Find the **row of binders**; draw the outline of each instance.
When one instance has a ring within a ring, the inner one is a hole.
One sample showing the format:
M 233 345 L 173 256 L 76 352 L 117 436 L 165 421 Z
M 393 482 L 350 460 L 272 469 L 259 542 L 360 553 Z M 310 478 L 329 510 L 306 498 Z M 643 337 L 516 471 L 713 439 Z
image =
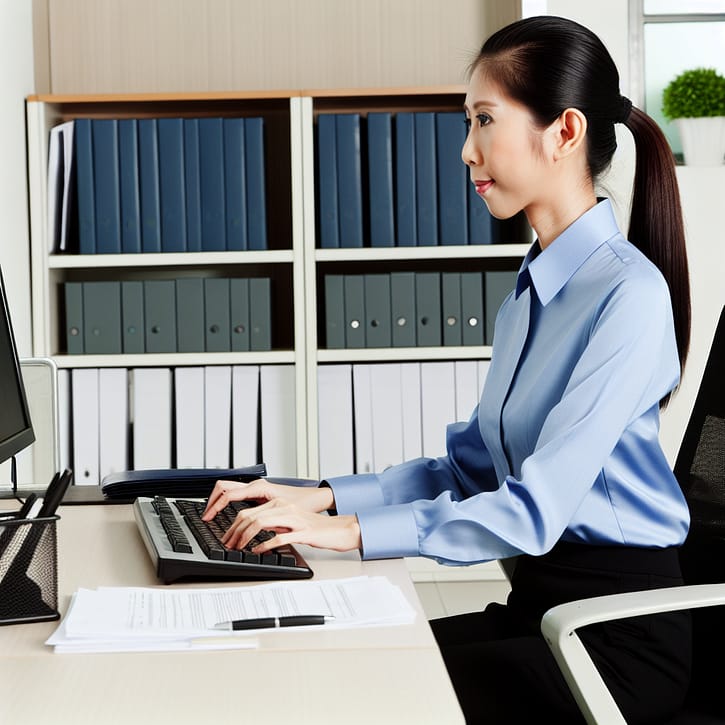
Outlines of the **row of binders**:
M 74 470 L 76 484 L 97 485 L 107 474 L 133 469 L 242 467 L 264 460 L 270 475 L 294 476 L 296 472 L 295 372 L 292 365 L 266 365 L 262 366 L 224 366 L 157 368 L 87 368 L 59 371 L 59 399 L 62 464 Z
M 319 247 L 325 248 L 370 246 L 375 247 L 484 244 L 505 242 L 505 226 L 490 214 L 484 202 L 476 194 L 460 154 L 466 137 L 465 115 L 461 112 L 371 112 L 364 117 L 359 114 L 320 114 L 317 118 L 317 194 Z
M 487 359 L 443 362 L 322 365 L 318 369 L 319 430 L 320 478 L 357 473 L 383 472 L 388 467 L 423 456 L 434 458 L 446 453 L 446 430 L 449 423 L 469 420 L 480 398 L 489 365 Z
M 112 253 L 261 250 L 267 249 L 264 118 L 207 118 L 75 119 L 52 129 L 49 149 L 48 188 L 51 252 Z
M 354 348 L 423 347 L 482 345 L 492 345 L 495 318 L 502 301 L 515 285 L 517 273 L 509 271 L 460 272 L 415 272 L 402 271 L 386 274 L 325 275 L 325 290 L 325 323 L 327 349 Z
M 70 282 L 64 283 L 66 348 L 68 354 L 121 354 L 196 352 L 237 352 L 270 350 L 272 342 L 271 317 L 271 280 L 267 278 L 204 278 L 189 277 L 174 279 Z

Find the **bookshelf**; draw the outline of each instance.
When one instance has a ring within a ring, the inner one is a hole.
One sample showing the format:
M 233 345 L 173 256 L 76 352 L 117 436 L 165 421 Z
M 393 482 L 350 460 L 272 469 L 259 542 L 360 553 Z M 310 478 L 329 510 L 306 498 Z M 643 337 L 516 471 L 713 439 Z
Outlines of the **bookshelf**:
M 365 274 L 398 271 L 446 272 L 516 270 L 530 243 L 530 230 L 519 220 L 506 227 L 506 243 L 457 245 L 372 247 L 365 243 L 359 248 L 319 248 L 316 125 L 320 114 L 358 114 L 362 120 L 371 112 L 410 113 L 461 112 L 464 90 L 460 85 L 424 88 L 311 90 L 243 93 L 72 95 L 30 96 L 27 101 L 33 336 L 34 355 L 52 357 L 60 369 L 166 367 L 233 365 L 288 365 L 294 367 L 297 475 L 315 477 L 319 474 L 318 401 L 318 368 L 321 364 L 473 360 L 490 358 L 490 347 L 481 346 L 327 349 L 324 338 L 324 278 L 326 274 Z M 213 117 L 263 117 L 265 126 L 265 164 L 267 200 L 268 246 L 267 250 L 114 254 L 53 253 L 49 240 L 47 202 L 47 164 L 50 128 L 70 119 L 190 118 Z M 177 279 L 192 276 L 208 277 L 269 276 L 273 284 L 272 350 L 252 352 L 155 353 L 99 355 L 68 354 L 64 344 L 64 283 L 111 280 Z

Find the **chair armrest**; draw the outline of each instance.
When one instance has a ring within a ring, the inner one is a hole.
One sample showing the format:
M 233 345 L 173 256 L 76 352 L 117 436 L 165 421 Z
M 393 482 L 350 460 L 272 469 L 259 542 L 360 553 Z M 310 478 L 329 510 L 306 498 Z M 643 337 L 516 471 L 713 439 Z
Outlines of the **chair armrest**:
M 606 723 L 610 725 L 627 725 L 623 717 L 576 632 L 580 627 L 600 622 L 657 613 L 725 604 L 725 584 L 706 584 L 675 587 L 610 595 L 575 601 L 559 605 L 547 611 L 542 619 L 541 630 L 574 697 L 588 723 Z

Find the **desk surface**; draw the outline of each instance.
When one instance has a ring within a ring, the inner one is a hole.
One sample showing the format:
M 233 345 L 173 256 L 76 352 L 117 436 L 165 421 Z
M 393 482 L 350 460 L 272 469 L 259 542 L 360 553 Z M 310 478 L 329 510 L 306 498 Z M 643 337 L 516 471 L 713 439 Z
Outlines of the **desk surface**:
M 385 575 L 402 589 L 419 614 L 413 625 L 352 630 L 274 631 L 259 635 L 260 649 L 205 652 L 59 655 L 43 644 L 58 622 L 0 626 L 0 722 L 51 725 L 175 723 L 253 723 L 263 716 L 278 723 L 434 723 L 438 725 L 464 722 L 449 678 L 402 560 L 361 562 L 356 553 L 341 554 L 300 547 L 318 578 L 334 578 L 360 575 Z M 130 506 L 78 506 L 61 508 L 58 526 L 60 612 L 65 613 L 72 593 L 81 587 L 158 585 L 150 560 L 137 531 Z

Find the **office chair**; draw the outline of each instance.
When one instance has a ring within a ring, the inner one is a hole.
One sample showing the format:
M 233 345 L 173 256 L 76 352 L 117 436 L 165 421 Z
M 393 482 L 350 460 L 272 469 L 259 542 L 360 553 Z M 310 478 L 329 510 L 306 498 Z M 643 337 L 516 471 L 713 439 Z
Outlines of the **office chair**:
M 725 656 L 725 605 L 725 571 L 725 379 L 725 308 L 723 308 L 696 399 L 675 464 L 674 471 L 687 500 L 691 515 L 691 525 L 687 540 L 679 552 L 685 586 L 605 596 L 571 602 L 554 607 L 544 615 L 541 626 L 543 634 L 587 722 L 599 725 L 618 725 L 626 723 L 577 634 L 579 627 L 609 620 L 676 610 L 693 609 L 693 666 L 691 683 L 683 711 L 665 725 L 705 725 L 725 723 L 725 698 L 722 693 L 722 675 Z

